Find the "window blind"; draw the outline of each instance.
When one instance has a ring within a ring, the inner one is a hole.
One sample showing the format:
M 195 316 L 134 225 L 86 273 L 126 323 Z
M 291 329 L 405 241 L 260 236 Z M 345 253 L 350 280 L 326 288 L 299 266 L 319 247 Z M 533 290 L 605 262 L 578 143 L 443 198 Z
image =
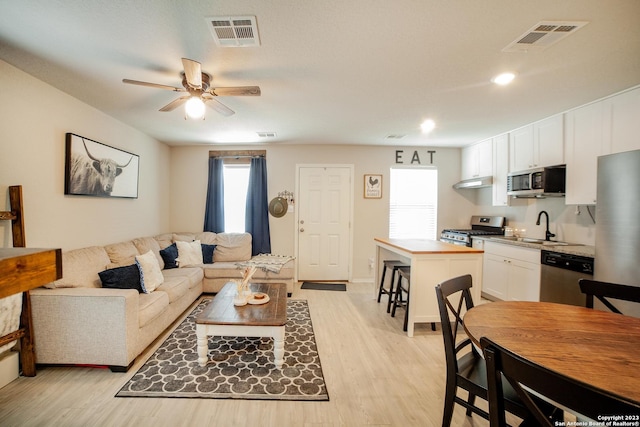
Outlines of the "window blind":
M 437 201 L 438 197 L 437 190 L 438 178 L 437 169 L 429 167 L 407 167 L 403 168 L 390 168 L 390 198 L 389 221 L 389 238 L 407 238 L 436 239 L 437 217 Z

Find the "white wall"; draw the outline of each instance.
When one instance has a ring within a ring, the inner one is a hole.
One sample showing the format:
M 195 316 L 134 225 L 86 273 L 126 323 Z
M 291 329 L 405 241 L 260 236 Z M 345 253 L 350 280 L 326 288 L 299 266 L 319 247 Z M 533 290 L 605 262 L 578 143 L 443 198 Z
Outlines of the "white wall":
M 422 164 L 429 164 L 430 157 L 426 150 L 435 150 L 433 162 L 439 171 L 439 228 L 468 226 L 469 220 L 475 209 L 473 203 L 451 188 L 460 177 L 460 150 L 443 148 L 429 149 L 425 147 L 391 147 L 319 145 L 284 145 L 272 144 L 259 147 L 267 150 L 267 160 L 269 199 L 276 197 L 279 192 L 286 190 L 294 192 L 296 164 L 354 164 L 354 217 L 353 280 L 370 279 L 374 274 L 369 268 L 368 258 L 374 256 L 373 238 L 377 236 L 388 236 L 388 200 L 389 169 L 396 164 L 396 150 L 404 150 L 403 158 L 406 164 L 410 163 L 413 153 L 417 150 Z M 207 186 L 208 154 L 211 149 L 255 149 L 256 146 L 234 147 L 214 146 L 171 147 L 171 192 L 172 196 L 171 225 L 172 230 L 193 231 L 202 230 Z M 289 212 L 282 218 L 270 217 L 273 253 L 294 255 L 295 237 L 295 214 Z M 363 199 L 363 174 L 383 174 L 383 197 L 379 199 Z
M 0 196 L 0 210 L 9 210 L 8 185 L 22 185 L 25 211 L 26 242 L 28 247 L 58 247 L 64 250 L 93 245 L 113 243 L 140 236 L 147 236 L 169 231 L 169 147 L 0 60 Z M 140 155 L 139 199 L 100 198 L 64 195 L 65 133 L 70 132 Z M 1 221 L 0 226 L 0 247 L 12 247 L 10 221 Z

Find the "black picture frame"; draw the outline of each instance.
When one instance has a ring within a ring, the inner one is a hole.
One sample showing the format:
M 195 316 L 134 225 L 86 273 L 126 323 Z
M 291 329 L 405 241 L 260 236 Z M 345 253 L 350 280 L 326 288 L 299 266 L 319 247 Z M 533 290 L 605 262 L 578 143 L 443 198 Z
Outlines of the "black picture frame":
M 138 198 L 139 166 L 139 156 L 135 154 L 71 133 L 66 133 L 65 172 L 65 183 L 64 194 L 97 197 L 122 198 Z

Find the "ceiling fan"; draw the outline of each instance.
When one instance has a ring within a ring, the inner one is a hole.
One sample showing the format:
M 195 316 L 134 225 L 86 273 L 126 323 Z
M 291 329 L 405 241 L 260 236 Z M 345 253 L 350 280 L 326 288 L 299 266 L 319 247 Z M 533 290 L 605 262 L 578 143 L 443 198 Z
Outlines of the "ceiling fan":
M 236 113 L 234 111 L 215 99 L 215 97 L 222 96 L 260 96 L 261 92 L 260 87 L 256 86 L 226 87 L 218 87 L 214 88 L 210 87 L 211 77 L 209 74 L 202 72 L 200 63 L 190 59 L 182 58 L 184 70 L 181 74 L 182 76 L 182 88 L 159 84 L 127 79 L 123 79 L 123 83 L 145 86 L 185 93 L 189 94 L 178 98 L 161 108 L 159 111 L 166 112 L 171 111 L 180 106 L 186 103 L 187 115 L 192 118 L 204 118 L 204 105 L 208 106 L 224 116 L 229 116 Z M 189 107 L 194 107 L 198 114 L 189 114 Z

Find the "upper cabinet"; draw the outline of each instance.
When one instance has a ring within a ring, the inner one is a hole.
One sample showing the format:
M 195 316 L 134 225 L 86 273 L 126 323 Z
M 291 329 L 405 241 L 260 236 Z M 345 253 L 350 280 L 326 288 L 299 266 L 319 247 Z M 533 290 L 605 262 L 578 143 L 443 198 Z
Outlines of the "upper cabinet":
M 509 166 L 511 171 L 520 171 L 534 168 L 564 164 L 564 128 L 563 115 L 559 114 L 549 118 L 515 130 L 509 133 L 510 144 L 509 151 Z
M 565 204 L 586 205 L 596 203 L 597 168 L 597 157 L 603 155 L 640 149 L 640 92 L 640 88 L 635 89 L 570 111 L 566 114 L 566 148 L 565 152 L 567 168 Z
M 491 176 L 493 167 L 492 140 L 490 139 L 466 147 L 462 149 L 461 158 L 461 179 L 463 180 L 487 176 Z
M 603 100 L 603 110 L 604 116 L 603 120 L 604 140 L 605 144 L 611 153 L 616 153 L 640 149 L 640 88 L 638 88 Z
M 509 163 L 509 137 L 507 133 L 499 136 L 492 138 L 493 152 L 493 187 L 492 202 L 493 206 L 505 206 L 509 205 L 509 198 L 507 195 L 507 176 L 509 171 L 508 167 Z
M 597 165 L 597 157 L 607 153 L 603 136 L 603 102 L 596 102 L 566 113 L 566 156 L 567 162 L 565 204 L 588 205 L 596 203 Z

